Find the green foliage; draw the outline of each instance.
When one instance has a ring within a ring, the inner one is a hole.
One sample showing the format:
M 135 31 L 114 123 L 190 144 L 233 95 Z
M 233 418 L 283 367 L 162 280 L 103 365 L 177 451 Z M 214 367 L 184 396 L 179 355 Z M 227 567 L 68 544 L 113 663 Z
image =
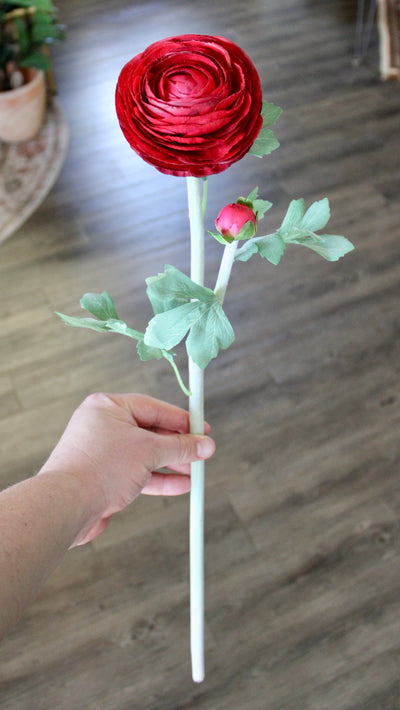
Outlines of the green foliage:
M 263 118 L 263 125 L 256 139 L 248 152 L 257 157 L 262 157 L 269 154 L 274 150 L 278 148 L 280 144 L 269 127 L 273 125 L 282 112 L 280 108 L 271 103 L 263 102 L 261 114 Z
M 182 341 L 188 333 L 186 347 L 188 354 L 200 368 L 204 369 L 213 358 L 217 356 L 219 350 L 228 348 L 234 339 L 234 332 L 223 310 L 219 300 L 212 290 L 198 285 L 173 266 L 167 265 L 163 273 L 147 280 L 148 287 L 147 292 L 156 314 L 147 327 L 144 337 L 145 344 L 154 347 L 169 350 Z
M 217 232 L 213 232 L 209 230 L 207 230 L 209 236 L 213 237 L 217 241 L 225 246 L 228 243 L 232 242 L 234 238 L 228 237 L 224 237 L 221 233 Z
M 81 307 L 102 321 L 107 321 L 110 319 L 120 320 L 117 314 L 113 300 L 107 292 L 104 292 L 100 294 L 92 293 L 88 293 L 83 296 L 80 302 L 81 303 Z
M 279 229 L 272 234 L 255 238 L 247 241 L 238 251 L 236 255 L 236 260 L 247 261 L 253 254 L 258 253 L 275 265 L 279 263 L 287 244 L 296 244 L 307 247 L 329 261 L 336 261 L 355 248 L 351 242 L 342 236 L 329 234 L 319 235 L 315 232 L 324 228 L 329 220 L 330 216 L 329 200 L 325 198 L 313 203 L 306 212 L 304 199 L 293 200 L 290 205 Z
M 239 197 L 236 202 L 238 204 L 242 204 L 250 208 L 255 215 L 257 226 L 259 220 L 263 218 L 266 211 L 272 207 L 272 203 L 268 201 L 258 198 L 258 187 L 255 187 L 247 198 Z M 250 239 L 256 234 L 256 228 L 250 219 L 243 227 L 236 238 L 237 241 Z M 224 236 L 219 232 L 213 232 L 208 230 L 208 234 L 221 243 L 225 245 L 234 241 L 233 237 Z
M 5 6 L 7 7 L 7 11 L 17 8 L 24 8 L 35 7 L 36 9 L 51 12 L 55 9 L 51 1 L 52 0 L 6 0 L 8 2 L 0 3 L 0 7 Z
M 139 356 L 142 361 L 147 361 L 153 359 L 159 359 L 163 358 L 167 360 L 173 369 L 177 378 L 179 384 L 184 393 L 188 396 L 190 393 L 185 386 L 175 363 L 173 353 L 167 352 L 164 348 L 151 347 L 144 343 L 144 333 L 128 327 L 126 323 L 119 318 L 112 298 L 106 291 L 100 294 L 90 293 L 85 294 L 80 301 L 82 307 L 96 318 L 84 317 L 73 317 L 57 312 L 55 313 L 69 326 L 89 329 L 98 332 L 112 332 L 121 334 L 131 338 L 137 341 L 137 351 Z
M 44 54 L 42 50 L 43 45 L 55 42 L 65 38 L 65 27 L 58 23 L 56 9 L 51 0 L 11 0 L 4 2 L 0 2 L 0 90 L 8 90 L 12 88 L 12 75 L 18 67 L 33 67 L 45 71 L 49 69 L 51 65 L 49 57 Z
M 272 207 L 272 203 L 268 201 L 262 199 L 258 197 L 258 192 L 259 188 L 255 187 L 251 192 L 247 198 L 240 197 L 236 200 L 238 204 L 244 204 L 252 209 L 256 217 L 257 222 L 264 217 L 265 213 Z M 244 237 L 240 237 L 241 240 Z

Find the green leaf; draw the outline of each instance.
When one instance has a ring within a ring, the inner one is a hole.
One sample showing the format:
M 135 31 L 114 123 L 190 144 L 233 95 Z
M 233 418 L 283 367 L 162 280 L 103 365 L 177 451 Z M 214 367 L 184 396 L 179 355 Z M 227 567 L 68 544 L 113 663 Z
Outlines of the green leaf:
M 165 350 L 169 350 L 177 345 L 182 340 L 197 318 L 201 316 L 203 308 L 207 308 L 206 304 L 196 301 L 192 301 L 184 304 L 158 314 L 151 319 L 145 332 L 144 339 L 145 344 L 151 347 L 160 348 Z
M 240 197 L 236 200 L 236 204 L 246 205 L 247 206 L 251 209 L 253 209 L 253 201 L 248 198 Z
M 205 302 L 215 299 L 213 291 L 194 283 L 191 279 L 174 267 L 166 264 L 164 272 L 157 276 L 146 279 L 148 296 L 156 314 L 169 310 L 183 304 L 192 299 L 198 299 Z
M 41 19 L 36 15 L 34 26 L 33 25 L 32 39 L 35 44 L 40 45 L 46 43 L 51 43 L 65 38 L 66 34 L 64 28 L 60 25 L 56 25 L 48 15 L 42 14 Z
M 152 359 L 161 359 L 163 356 L 163 351 L 159 348 L 154 348 L 149 346 L 144 343 L 144 340 L 140 340 L 137 344 L 137 351 L 139 356 L 142 361 L 148 361 Z
M 278 148 L 280 144 L 276 138 L 271 130 L 265 127 L 262 127 L 256 139 L 250 148 L 249 153 L 257 157 L 261 158 L 265 155 L 270 154 L 274 150 Z
M 311 235 L 313 236 L 303 237 L 295 240 L 291 240 L 292 243 L 298 244 L 306 247 L 314 251 L 324 258 L 329 261 L 336 261 L 354 249 L 354 245 L 345 237 L 338 235 Z
M 259 220 L 263 218 L 265 214 L 265 212 L 269 210 L 272 206 L 272 203 L 268 201 L 260 199 L 256 199 L 253 203 L 253 209 L 256 215 L 257 220 Z
M 128 327 L 126 323 L 123 321 L 111 318 L 107 320 L 100 320 L 95 318 L 79 317 L 74 317 L 68 316 L 59 312 L 55 312 L 68 326 L 84 328 L 97 331 L 98 332 L 113 332 L 125 335 L 136 340 L 143 339 L 143 333 Z
M 322 200 L 314 202 L 305 213 L 299 224 L 299 228 L 308 231 L 315 232 L 325 227 L 330 218 L 330 211 L 329 202 L 327 198 L 322 199 Z
M 218 355 L 219 349 L 225 349 L 229 347 L 235 338 L 234 331 L 219 302 L 217 301 L 209 307 L 204 309 L 201 317 L 196 320 L 191 329 L 186 342 L 186 346 L 188 354 L 192 359 L 201 369 L 205 369 L 209 362 Z
M 241 261 L 245 262 L 249 260 L 251 256 L 257 253 L 258 251 L 256 240 L 257 239 L 252 239 L 246 242 L 242 247 L 238 249 L 234 258 L 235 261 Z
M 304 199 L 292 200 L 279 230 L 267 236 L 250 239 L 237 251 L 235 260 L 246 261 L 257 252 L 273 264 L 278 264 L 284 252 L 286 244 L 292 243 L 307 247 L 329 261 L 335 261 L 355 248 L 351 242 L 341 235 L 317 235 L 315 231 L 324 228 L 330 217 L 329 199 L 325 198 L 313 203 L 305 213 Z
M 261 114 L 263 118 L 263 127 L 268 127 L 274 124 L 277 119 L 282 113 L 282 109 L 274 104 L 263 101 Z
M 33 52 L 23 58 L 20 62 L 20 66 L 27 67 L 32 67 L 40 70 L 45 71 L 49 70 L 51 66 L 51 62 L 49 58 L 39 51 Z
M 305 209 L 304 199 L 300 199 L 291 201 L 285 217 L 278 231 L 282 236 L 290 231 L 293 227 L 298 225 L 303 217 Z
M 249 153 L 258 157 L 262 157 L 269 154 L 280 145 L 273 133 L 269 128 L 276 120 L 283 110 L 273 104 L 263 101 L 261 113 L 263 120 L 263 125 L 256 139 L 250 148 Z
M 336 261 L 354 248 L 351 242 L 342 236 L 336 235 L 319 235 L 314 232 L 325 227 L 330 217 L 329 199 L 325 198 L 321 200 L 314 202 L 304 214 L 304 200 L 295 200 L 290 203 L 289 208 L 280 228 L 279 233 L 285 243 L 291 243 L 304 246 L 314 251 L 324 258 L 330 261 Z
M 282 238 L 278 234 L 274 233 L 260 239 L 261 240 L 257 243 L 257 247 L 260 255 L 265 258 L 273 264 L 277 265 L 282 257 L 285 250 L 285 244 Z
M 279 234 L 274 233 L 269 235 L 253 239 L 245 244 L 237 251 L 235 260 L 242 261 L 247 261 L 254 254 L 258 252 L 261 256 L 265 258 L 273 264 L 277 266 L 285 250 L 285 242 Z
M 256 228 L 254 224 L 251 220 L 248 220 L 243 226 L 239 232 L 236 238 L 236 241 L 245 240 L 249 239 L 255 236 Z
M 226 246 L 227 243 L 231 243 L 233 240 L 233 238 L 226 238 L 221 235 L 223 234 L 211 232 L 210 230 L 207 230 L 209 235 L 213 237 L 215 239 L 220 243 Z
M 181 376 L 173 358 L 173 354 L 159 348 L 151 347 L 144 343 L 144 333 L 128 327 L 126 323 L 118 319 L 112 318 L 105 320 L 100 320 L 96 318 L 70 317 L 57 311 L 56 313 L 67 325 L 75 327 L 85 328 L 99 332 L 113 332 L 125 335 L 138 341 L 137 346 L 137 351 L 139 356 L 142 361 L 147 361 L 153 359 L 159 359 L 163 358 L 167 360 L 173 369 L 179 384 L 185 395 L 189 396 L 190 393 L 184 384 Z M 103 294 L 85 294 L 81 300 L 81 302 L 87 310 L 105 315 L 110 314 L 116 314 L 114 303 L 107 292 L 103 292 Z
M 266 211 L 267 211 L 272 207 L 272 203 L 268 201 L 258 198 L 258 192 L 259 188 L 257 187 L 252 190 L 252 191 L 247 198 L 241 197 L 237 198 L 237 204 L 243 204 L 249 207 L 256 214 L 257 221 L 263 218 Z
M 110 319 L 106 321 L 109 330 L 113 332 L 125 335 L 136 340 L 144 338 L 142 333 L 127 326 L 126 322 L 119 320 Z
M 191 302 L 155 316 L 150 322 L 144 337 L 144 344 L 152 348 L 159 348 L 163 350 L 169 350 L 177 345 L 185 336 L 189 332 L 186 342 L 187 353 L 202 370 L 208 365 L 211 359 L 217 356 L 220 348 L 225 349 L 234 341 L 234 333 L 231 325 L 223 310 L 219 301 L 215 298 L 214 302 L 210 304 L 202 302 Z
M 100 332 L 108 332 L 109 330 L 105 321 L 100 321 L 96 319 L 79 317 L 72 317 L 59 312 L 55 313 L 69 326 L 76 327 L 85 328 L 93 330 Z
M 258 186 L 254 188 L 246 199 L 244 199 L 244 203 L 249 202 L 252 204 L 258 197 L 258 193 L 259 189 Z M 240 198 L 238 199 L 242 199 L 244 198 Z
M 7 4 L 11 5 L 15 7 L 29 7 L 33 6 L 39 10 L 51 11 L 55 9 L 51 0 L 7 0 Z
M 16 28 L 18 36 L 18 39 L 21 55 L 25 55 L 29 51 L 30 43 L 29 35 L 27 30 L 27 26 L 23 19 L 17 17 L 14 20 L 14 25 Z
M 115 319 L 119 320 L 113 300 L 109 294 L 105 291 L 100 294 L 94 293 L 85 293 L 80 302 L 82 308 L 94 315 L 101 320 Z
M 196 284 L 184 274 L 174 267 L 166 266 L 164 273 L 147 280 L 149 296 L 159 309 L 148 325 L 144 337 L 145 345 L 167 351 L 176 346 L 189 333 L 186 342 L 187 351 L 199 367 L 204 368 L 217 353 L 219 349 L 228 347 L 234 337 L 232 328 L 222 309 L 221 305 L 214 292 L 209 289 Z

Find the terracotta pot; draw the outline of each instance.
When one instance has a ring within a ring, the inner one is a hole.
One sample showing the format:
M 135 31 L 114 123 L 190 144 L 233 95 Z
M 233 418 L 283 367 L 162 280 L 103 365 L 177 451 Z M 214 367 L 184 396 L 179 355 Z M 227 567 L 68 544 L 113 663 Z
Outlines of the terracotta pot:
M 27 141 L 35 137 L 43 124 L 46 106 L 46 88 L 44 72 L 31 68 L 23 71 L 27 81 L 22 87 L 8 91 L 0 92 L 0 139 L 10 143 Z

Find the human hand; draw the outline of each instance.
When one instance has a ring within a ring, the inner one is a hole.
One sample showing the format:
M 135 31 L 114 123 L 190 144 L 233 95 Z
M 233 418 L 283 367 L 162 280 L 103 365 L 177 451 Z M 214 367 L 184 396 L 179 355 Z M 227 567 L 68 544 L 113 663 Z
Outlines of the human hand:
M 94 394 L 89 396 L 74 413 L 58 444 L 41 470 L 40 474 L 61 472 L 77 478 L 83 503 L 87 508 L 87 523 L 73 545 L 83 544 L 92 540 L 105 529 L 112 515 L 128 506 L 141 492 L 152 495 L 176 495 L 188 492 L 190 488 L 190 462 L 210 457 L 214 453 L 215 445 L 212 439 L 207 436 L 189 434 L 189 418 L 187 412 L 177 407 L 141 394 L 121 395 Z M 165 467 L 176 473 L 163 473 L 156 470 Z M 206 425 L 206 435 L 210 428 Z

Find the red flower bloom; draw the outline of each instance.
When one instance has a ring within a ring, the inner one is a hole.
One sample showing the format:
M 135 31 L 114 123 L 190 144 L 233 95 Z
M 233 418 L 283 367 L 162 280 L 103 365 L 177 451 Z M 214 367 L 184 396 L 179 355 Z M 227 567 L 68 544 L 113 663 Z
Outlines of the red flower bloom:
M 128 62 L 121 71 L 116 90 L 116 109 L 121 128 L 131 147 L 147 162 L 166 174 L 201 177 L 221 172 L 246 154 L 255 140 L 262 126 L 262 98 L 260 80 L 254 65 L 241 48 L 225 38 L 205 35 L 185 35 L 158 41 Z
M 256 217 L 251 207 L 238 203 L 232 203 L 225 206 L 220 212 L 215 222 L 217 228 L 223 236 L 233 240 L 237 238 L 241 230 L 247 222 L 251 222 L 256 229 L 257 223 Z

